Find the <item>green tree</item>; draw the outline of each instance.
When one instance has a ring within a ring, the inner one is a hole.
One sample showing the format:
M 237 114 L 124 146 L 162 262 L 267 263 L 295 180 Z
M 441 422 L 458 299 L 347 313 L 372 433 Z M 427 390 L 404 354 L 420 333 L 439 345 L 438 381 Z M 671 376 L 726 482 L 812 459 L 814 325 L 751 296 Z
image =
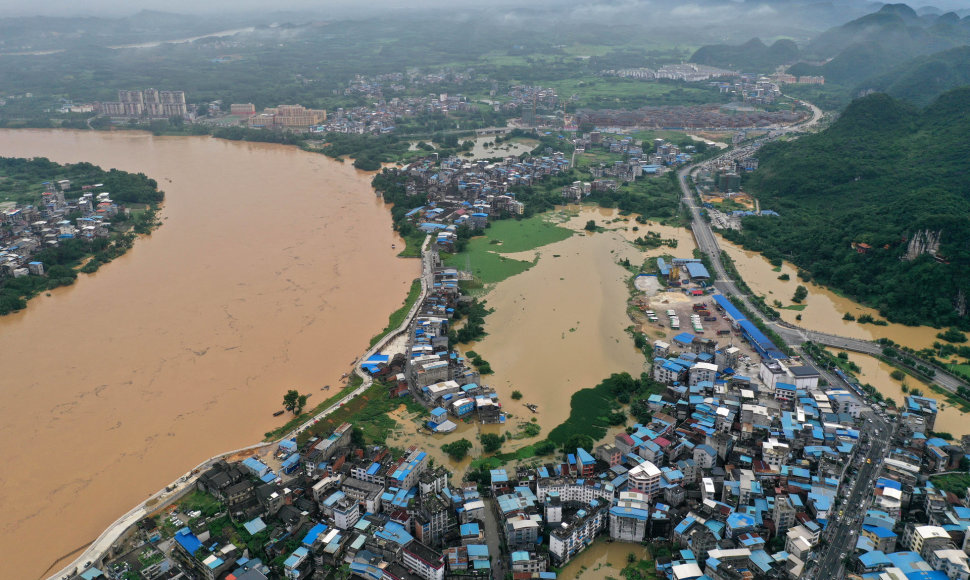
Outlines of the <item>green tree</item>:
M 555 443 L 547 439 L 537 443 L 533 447 L 536 454 L 541 456 L 548 455 L 554 453 L 556 448 Z
M 284 408 L 291 411 L 296 415 L 300 414 L 305 406 L 309 395 L 301 395 L 296 389 L 291 389 L 284 395 L 283 402 Z
M 523 398 L 523 396 L 521 392 L 517 390 L 513 390 L 511 394 L 511 398 L 514 400 L 519 400 Z
M 450 458 L 456 461 L 460 461 L 466 457 L 468 451 L 472 448 L 473 444 L 468 439 L 463 438 L 451 443 L 442 445 L 441 448 Z
M 352 445 L 358 448 L 362 449 L 366 447 L 366 443 L 363 431 L 359 427 L 353 426 L 351 433 L 351 441 Z
M 798 285 L 793 296 L 792 301 L 796 303 L 800 303 L 807 297 L 808 293 L 807 288 L 801 285 Z
M 289 389 L 286 393 L 283 398 L 283 405 L 286 410 L 292 411 L 296 408 L 298 401 L 300 395 L 298 391 L 294 389 Z
M 595 232 L 597 228 L 596 224 L 594 220 L 588 220 L 585 226 L 584 225 L 584 229 L 591 232 Z
M 502 447 L 503 441 L 502 437 L 498 435 L 490 433 L 481 434 L 479 438 L 485 452 L 488 453 L 493 453 L 498 451 Z
M 591 436 L 583 434 L 574 434 L 567 439 L 562 448 L 565 453 L 573 453 L 579 448 L 590 450 L 595 442 Z
M 953 343 L 963 343 L 967 342 L 967 336 L 963 333 L 955 329 L 951 328 L 944 332 L 936 334 L 936 336 L 948 342 Z

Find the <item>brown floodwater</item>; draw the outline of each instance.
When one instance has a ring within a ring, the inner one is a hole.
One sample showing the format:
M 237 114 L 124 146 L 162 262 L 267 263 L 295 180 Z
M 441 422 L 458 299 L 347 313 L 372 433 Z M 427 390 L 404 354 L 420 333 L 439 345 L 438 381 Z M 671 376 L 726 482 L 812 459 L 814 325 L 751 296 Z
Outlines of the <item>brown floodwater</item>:
M 645 368 L 645 357 L 633 347 L 632 339 L 625 329 L 633 324 L 625 311 L 629 294 L 626 283 L 631 274 L 616 263 L 625 256 L 634 262 L 642 256 L 619 232 L 607 231 L 593 234 L 581 233 L 530 252 L 507 255 L 514 258 L 531 259 L 537 251 L 541 258 L 534 267 L 497 284 L 484 298 L 495 311 L 485 319 L 486 338 L 470 347 L 490 363 L 495 373 L 482 379 L 497 390 L 506 409 L 513 414 L 531 419 L 524 403 L 538 404 L 538 421 L 542 429 L 541 438 L 569 416 L 571 394 L 583 388 L 593 387 L 612 373 L 627 371 L 637 377 Z M 576 212 L 564 225 L 579 232 L 587 220 L 605 217 L 599 208 L 585 208 Z M 521 401 L 511 400 L 512 390 L 518 390 L 524 395 Z
M 403 243 L 392 231 L 389 213 L 370 188 L 368 175 L 319 155 L 284 146 L 224 141 L 205 137 L 153 137 L 147 133 L 0 130 L 0 156 L 44 156 L 59 162 L 84 161 L 150 175 L 166 193 L 162 227 L 148 237 L 139 238 L 131 252 L 92 275 L 80 275 L 75 285 L 32 300 L 24 312 L 0 318 L 0 346 L 5 368 L 0 387 L 4 404 L 0 410 L 1 506 L 0 558 L 7 578 L 37 578 L 61 557 L 92 541 L 115 518 L 211 455 L 257 442 L 286 417 L 272 418 L 287 388 L 313 394 L 310 403 L 323 398 L 322 385 L 336 384 L 405 297 L 411 280 L 419 274 L 419 261 L 397 259 L 390 245 Z
M 902 381 L 891 378 L 893 367 L 873 357 L 853 352 L 847 352 L 850 361 L 858 365 L 861 370 L 857 377 L 861 383 L 868 383 L 877 388 L 882 395 L 893 399 L 897 405 L 902 405 L 907 394 L 903 392 L 902 387 L 905 383 L 908 389 L 918 388 L 926 396 L 937 400 L 938 412 L 934 430 L 951 433 L 957 440 L 962 435 L 970 433 L 970 425 L 967 420 L 969 414 L 961 412 L 958 408 L 948 404 L 942 396 L 930 390 L 926 383 L 907 374 Z M 837 354 L 840 349 L 828 349 Z
M 569 562 L 561 571 L 558 577 L 562 580 L 599 580 L 618 579 L 622 578 L 621 572 L 629 563 L 629 555 L 633 554 L 638 560 L 650 559 L 650 552 L 643 546 L 635 543 L 615 542 L 609 543 L 601 538 Z
M 785 306 L 795 305 L 791 300 L 797 285 L 804 285 L 808 291 L 808 296 L 802 303 L 806 307 L 800 311 L 775 307 L 786 321 L 804 328 L 854 338 L 874 340 L 883 337 L 915 349 L 921 349 L 932 345 L 939 330 L 927 326 L 913 327 L 891 323 L 886 326 L 879 326 L 843 320 L 844 314 L 849 313 L 856 317 L 867 314 L 876 319 L 884 319 L 877 310 L 863 306 L 828 289 L 813 283 L 806 283 L 797 278 L 797 269 L 790 263 L 784 261 L 779 271 L 775 271 L 768 260 L 758 253 L 743 249 L 719 236 L 718 241 L 721 248 L 728 252 L 748 286 L 758 295 L 764 296 L 769 306 L 777 299 Z M 787 273 L 791 280 L 785 282 L 777 278 Z M 795 320 L 800 313 L 802 320 Z

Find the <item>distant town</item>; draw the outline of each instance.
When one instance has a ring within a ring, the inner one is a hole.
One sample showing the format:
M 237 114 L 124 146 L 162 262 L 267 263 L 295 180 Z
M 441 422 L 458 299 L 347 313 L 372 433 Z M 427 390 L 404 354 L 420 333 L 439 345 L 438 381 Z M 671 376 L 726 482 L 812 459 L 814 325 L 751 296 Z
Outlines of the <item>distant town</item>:
M 46 274 L 43 262 L 33 260 L 33 256 L 43 249 L 56 247 L 65 240 L 78 238 L 92 240 L 96 238 L 106 238 L 110 235 L 111 218 L 127 210 L 112 201 L 110 192 L 102 191 L 103 184 L 89 184 L 74 187 L 82 192 L 78 198 L 69 200 L 65 198 L 65 192 L 73 189 L 70 180 L 43 183 L 45 188 L 38 205 L 20 205 L 0 211 L 0 274 L 15 278 L 31 274 L 40 276 Z M 72 215 L 77 215 L 74 219 L 65 219 Z

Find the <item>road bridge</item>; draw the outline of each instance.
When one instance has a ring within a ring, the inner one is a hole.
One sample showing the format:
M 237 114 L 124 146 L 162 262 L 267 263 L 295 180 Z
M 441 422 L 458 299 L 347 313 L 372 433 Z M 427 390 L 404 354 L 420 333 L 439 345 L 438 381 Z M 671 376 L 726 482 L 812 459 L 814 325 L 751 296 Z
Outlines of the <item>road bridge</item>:
M 678 171 L 677 177 L 682 193 L 682 202 L 691 212 L 691 229 L 698 249 L 709 258 L 715 280 L 714 285 L 722 294 L 740 299 L 747 309 L 773 330 L 790 346 L 798 346 L 808 340 L 822 345 L 874 356 L 882 356 L 885 346 L 875 341 L 847 337 L 802 328 L 783 321 L 767 319 L 727 273 L 721 259 L 721 249 L 710 224 L 701 213 L 702 209 L 687 179 L 699 167 L 723 158 L 737 158 L 739 150 L 731 150 L 712 160 L 687 166 Z M 932 369 L 936 373 L 931 380 L 947 391 L 955 393 L 959 387 L 968 387 L 968 383 L 936 365 L 921 360 L 922 365 Z M 804 123 L 778 131 L 776 137 L 793 132 L 804 126 L 813 126 L 819 122 L 821 111 L 812 105 L 813 117 Z M 745 154 L 754 153 L 761 145 L 764 141 L 743 148 Z M 914 366 L 904 364 L 896 358 L 894 364 L 921 374 Z

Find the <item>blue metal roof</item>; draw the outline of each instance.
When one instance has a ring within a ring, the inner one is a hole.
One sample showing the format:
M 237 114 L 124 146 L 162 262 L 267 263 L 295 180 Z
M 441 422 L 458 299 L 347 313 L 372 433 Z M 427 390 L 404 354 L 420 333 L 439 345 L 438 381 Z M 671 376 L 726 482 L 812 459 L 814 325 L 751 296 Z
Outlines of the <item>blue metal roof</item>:
M 176 532 L 175 537 L 176 542 L 180 544 L 189 554 L 194 554 L 202 545 L 198 539 L 191 531 L 189 527 L 184 527 Z
M 684 265 L 690 278 L 700 278 L 709 279 L 710 275 L 706 268 L 702 263 L 696 262 L 688 262 Z

